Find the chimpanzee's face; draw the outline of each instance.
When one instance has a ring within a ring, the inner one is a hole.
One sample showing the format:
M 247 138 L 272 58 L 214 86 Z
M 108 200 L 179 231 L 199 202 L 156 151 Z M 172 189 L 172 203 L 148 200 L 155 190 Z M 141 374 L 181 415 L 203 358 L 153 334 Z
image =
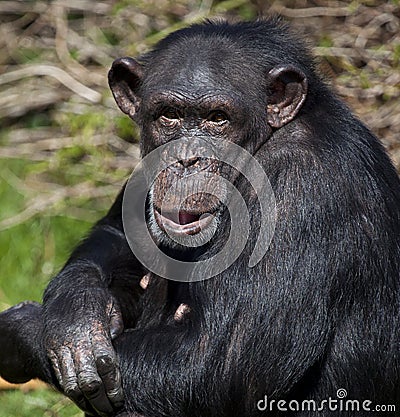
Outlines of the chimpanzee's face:
M 229 45 L 229 51 L 222 52 L 226 46 L 207 45 L 201 46 L 183 42 L 179 47 L 173 45 L 166 49 L 157 49 L 143 66 L 131 58 L 122 58 L 115 61 L 109 75 L 110 85 L 118 105 L 139 124 L 141 131 L 141 150 L 143 158 L 155 150 L 159 151 L 160 170 L 149 191 L 149 202 L 148 213 L 151 232 L 158 240 L 169 246 L 183 245 L 187 236 L 212 235 L 218 226 L 225 203 L 230 199 L 230 188 L 227 181 L 232 185 L 237 179 L 238 171 L 222 161 L 224 152 L 230 152 L 228 144 L 237 144 L 253 155 L 271 135 L 273 128 L 279 128 L 293 118 L 305 99 L 307 86 L 304 74 L 292 67 L 267 69 L 253 68 L 248 63 L 252 60 L 239 50 L 235 50 Z
M 151 231 L 166 243 L 171 243 L 167 237 L 173 237 L 175 241 L 183 243 L 185 234 L 193 237 L 200 232 L 207 233 L 207 229 L 213 230 L 218 224 L 219 216 L 224 207 L 222 203 L 228 197 L 226 188 L 221 180 L 221 176 L 227 178 L 231 183 L 236 172 L 220 161 L 218 147 L 223 143 L 231 142 L 240 144 L 244 143 L 249 128 L 247 124 L 251 119 L 246 106 L 243 102 L 240 94 L 219 84 L 206 69 L 197 68 L 192 74 L 189 68 L 167 83 L 161 79 L 153 78 L 150 84 L 145 85 L 138 119 L 141 127 L 142 152 L 144 156 L 162 145 L 169 144 L 159 156 L 164 160 L 169 159 L 171 164 L 161 171 L 151 187 L 149 214 Z

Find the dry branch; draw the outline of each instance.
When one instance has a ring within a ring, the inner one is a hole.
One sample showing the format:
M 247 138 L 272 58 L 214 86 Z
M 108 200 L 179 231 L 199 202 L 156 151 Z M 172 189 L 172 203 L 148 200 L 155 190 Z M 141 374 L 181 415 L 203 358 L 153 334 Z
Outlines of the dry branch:
M 0 85 L 10 83 L 27 77 L 42 76 L 49 76 L 54 78 L 76 94 L 92 102 L 97 103 L 101 101 L 101 94 L 94 90 L 89 88 L 76 80 L 66 72 L 58 67 L 47 65 L 29 65 L 19 69 L 0 75 Z
M 29 201 L 25 209 L 21 212 L 15 215 L 0 221 L 0 231 L 3 231 L 25 222 L 37 214 L 54 208 L 60 202 L 68 198 L 79 198 L 83 197 L 90 199 L 94 199 L 102 197 L 115 196 L 115 186 L 107 186 L 95 187 L 90 183 L 82 183 L 77 185 L 68 187 L 58 188 L 47 195 L 43 193 Z
M 16 14 L 35 13 L 39 14 L 46 13 L 49 6 L 49 2 L 43 1 L 34 1 L 30 2 L 22 1 L 0 1 L 0 14 Z M 62 6 L 72 10 L 84 11 L 97 14 L 105 15 L 109 13 L 113 5 L 108 2 L 100 2 L 89 0 L 59 0 L 54 2 Z
M 286 17 L 293 18 L 299 18 L 320 17 L 324 16 L 339 17 L 348 16 L 355 12 L 348 7 L 320 7 L 298 8 L 288 8 L 281 5 L 276 5 L 271 8 L 271 12 L 274 12 Z

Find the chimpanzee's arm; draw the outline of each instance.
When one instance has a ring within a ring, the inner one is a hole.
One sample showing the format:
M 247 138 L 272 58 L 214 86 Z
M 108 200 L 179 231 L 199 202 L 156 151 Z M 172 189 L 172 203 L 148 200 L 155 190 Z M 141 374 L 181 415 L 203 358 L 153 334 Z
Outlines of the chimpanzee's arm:
M 43 312 L 44 328 L 44 344 L 62 389 L 68 395 L 80 404 L 83 393 L 100 412 L 112 412 L 114 406 L 118 407 L 122 403 L 123 397 L 116 357 L 111 341 L 125 328 L 133 326 L 140 313 L 139 299 L 144 290 L 138 285 L 145 272 L 130 250 L 122 228 L 122 202 L 124 189 L 122 190 L 107 215 L 95 225 L 89 237 L 77 247 L 61 272 L 51 281 L 44 294 Z
M 2 351 L 0 357 L 0 374 L 3 378 L 12 383 L 23 383 L 37 377 L 47 382 L 57 384 L 45 351 L 42 346 L 41 339 L 43 332 L 43 321 L 42 308 L 40 304 L 35 302 L 26 301 L 18 304 L 0 313 L 0 345 Z

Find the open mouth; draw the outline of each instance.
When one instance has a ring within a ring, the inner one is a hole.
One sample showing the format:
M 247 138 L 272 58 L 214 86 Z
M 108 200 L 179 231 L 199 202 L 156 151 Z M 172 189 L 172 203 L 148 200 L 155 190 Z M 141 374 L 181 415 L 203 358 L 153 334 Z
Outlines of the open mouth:
M 160 212 L 156 207 L 154 210 L 155 219 L 159 227 L 166 232 L 171 232 L 176 235 L 194 235 L 199 233 L 210 225 L 215 216 L 211 213 L 197 213 L 185 211 L 175 211 L 171 212 L 167 211 Z

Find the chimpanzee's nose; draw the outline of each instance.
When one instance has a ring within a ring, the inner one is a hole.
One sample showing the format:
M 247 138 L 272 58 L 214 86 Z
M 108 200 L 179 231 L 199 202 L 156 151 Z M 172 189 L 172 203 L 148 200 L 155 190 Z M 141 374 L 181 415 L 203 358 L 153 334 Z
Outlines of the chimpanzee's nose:
M 180 176 L 188 176 L 199 172 L 206 169 L 210 166 L 211 160 L 207 158 L 193 156 L 188 158 L 178 160 L 169 167 L 173 172 Z

